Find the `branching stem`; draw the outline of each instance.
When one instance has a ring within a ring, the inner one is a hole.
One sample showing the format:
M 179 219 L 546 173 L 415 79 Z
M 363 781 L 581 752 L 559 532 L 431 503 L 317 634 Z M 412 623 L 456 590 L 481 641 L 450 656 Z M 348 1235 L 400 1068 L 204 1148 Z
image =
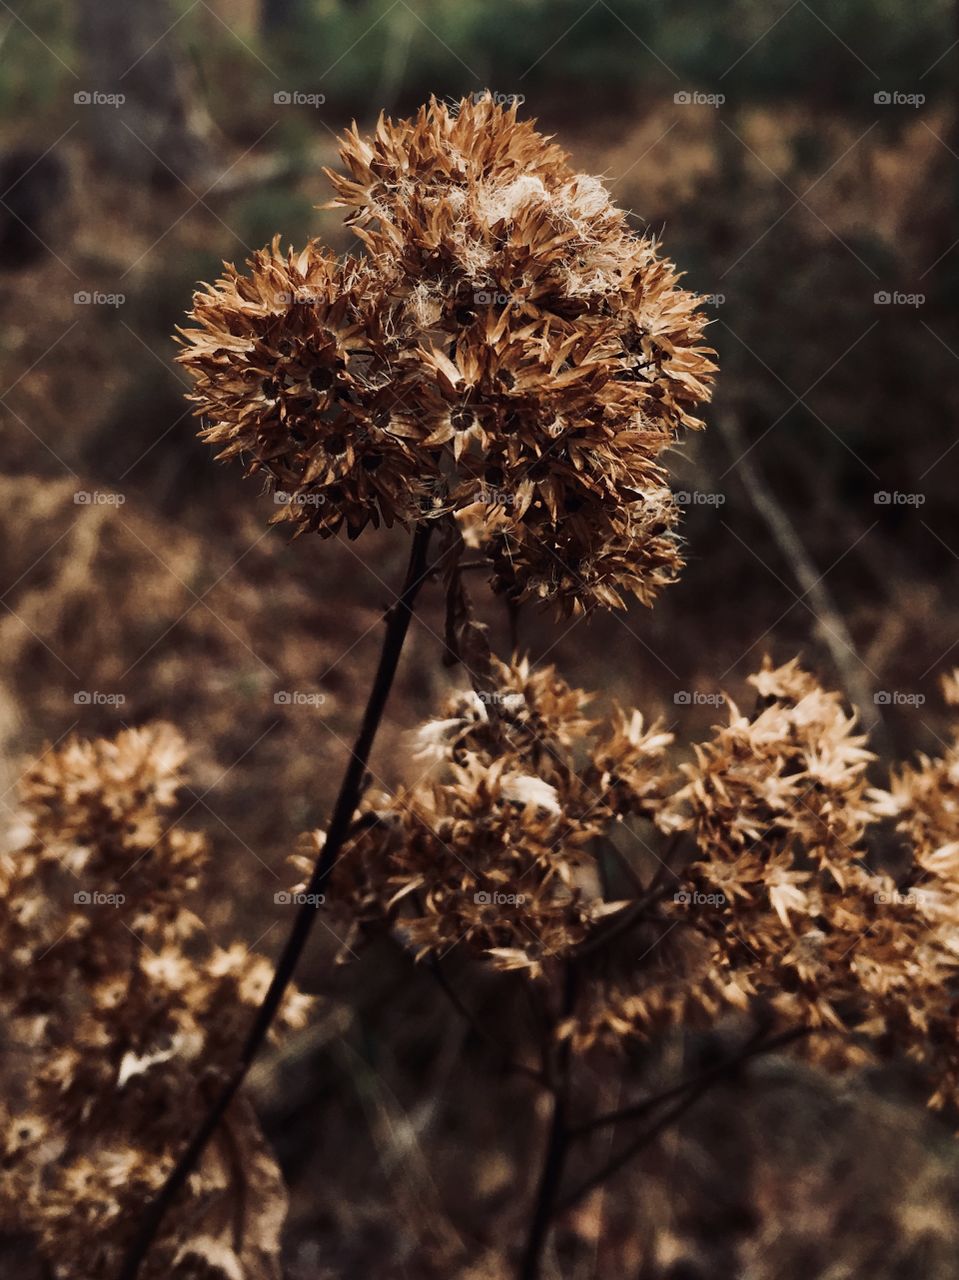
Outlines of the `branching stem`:
M 731 1072 L 752 1057 L 779 1049 L 809 1034 L 809 1028 L 799 1027 L 770 1038 L 759 1038 L 751 1041 L 737 1054 L 665 1093 L 617 1113 L 608 1113 L 570 1132 L 570 1137 L 581 1137 L 591 1129 L 641 1116 L 647 1110 L 673 1098 L 679 1099 L 649 1127 L 631 1141 L 598 1170 L 588 1177 L 555 1207 L 557 1215 L 571 1208 L 593 1190 L 605 1182 L 634 1158 L 675 1122 L 715 1085 Z

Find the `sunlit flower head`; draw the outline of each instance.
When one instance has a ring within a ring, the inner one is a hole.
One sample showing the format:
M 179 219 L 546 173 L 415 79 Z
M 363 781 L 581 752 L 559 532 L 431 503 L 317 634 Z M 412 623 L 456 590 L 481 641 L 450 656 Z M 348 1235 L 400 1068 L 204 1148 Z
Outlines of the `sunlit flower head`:
M 239 454 L 285 498 L 279 515 L 305 529 L 356 534 L 368 523 L 458 518 L 469 541 L 487 555 L 493 587 L 513 597 L 556 601 L 567 612 L 622 605 L 630 594 L 648 603 L 680 569 L 676 512 L 659 458 L 683 429 L 701 426 L 693 411 L 707 397 L 714 368 L 702 338 L 705 319 L 651 239 L 638 235 L 598 179 L 574 172 L 561 149 L 486 96 L 450 106 L 433 101 L 408 121 L 381 119 L 370 138 L 349 130 L 340 151 L 347 173 L 330 173 L 335 199 L 366 251 L 361 258 L 337 262 L 314 244 L 283 256 L 278 243 L 252 257 L 247 277 L 233 270 L 197 295 L 181 359 L 194 377 L 205 437 L 226 457 Z

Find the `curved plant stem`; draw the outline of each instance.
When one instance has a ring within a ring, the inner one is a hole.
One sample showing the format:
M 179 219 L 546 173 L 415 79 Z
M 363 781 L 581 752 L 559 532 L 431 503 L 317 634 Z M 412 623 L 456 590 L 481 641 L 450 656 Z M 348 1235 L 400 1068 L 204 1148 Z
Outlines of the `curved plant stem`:
M 387 611 L 385 632 L 379 662 L 362 721 L 331 815 L 325 843 L 315 864 L 306 891 L 306 900 L 298 911 L 269 986 L 243 1046 L 237 1063 L 159 1192 L 145 1212 L 118 1276 L 118 1280 L 134 1280 L 172 1203 L 192 1173 L 247 1074 L 274 1021 L 291 982 L 317 914 L 317 896 L 322 893 L 349 832 L 361 796 L 370 753 L 389 696 L 412 615 L 412 608 L 418 591 L 431 572 L 426 562 L 431 525 L 424 523 L 416 527 L 404 585 L 396 604 Z
M 677 1096 L 679 1100 L 646 1129 L 565 1197 L 554 1209 L 557 1215 L 565 1212 L 606 1181 L 633 1159 L 674 1123 L 717 1083 L 750 1058 L 777 1050 L 809 1034 L 810 1028 L 798 1027 L 771 1038 L 754 1040 L 737 1054 L 691 1080 L 668 1092 L 635 1107 L 597 1117 L 596 1127 L 638 1117 L 643 1114 L 649 1104 L 656 1105 Z M 570 1132 L 570 1137 L 580 1137 L 592 1127 L 587 1125 Z
M 643 1118 L 660 1106 L 698 1088 L 705 1083 L 710 1084 L 733 1072 L 752 1057 L 771 1052 L 789 1044 L 809 1032 L 804 1028 L 799 1028 L 769 1039 L 761 1039 L 750 1042 L 739 1053 L 692 1077 L 658 1094 L 649 1097 L 635 1104 L 610 1112 L 602 1113 L 583 1123 L 572 1127 L 570 1134 L 573 1139 L 582 1138 L 598 1129 L 626 1121 Z
M 525 1064 L 510 1060 L 503 1045 L 474 1015 L 463 1001 L 446 975 L 437 956 L 426 957 L 425 966 L 451 1005 L 470 1027 L 474 1033 L 501 1056 L 505 1070 L 523 1075 L 548 1091 L 553 1091 L 553 1086 L 544 1073 L 529 1067 Z
M 565 1036 L 557 1050 L 553 1107 L 543 1164 L 526 1243 L 518 1272 L 519 1280 L 538 1280 L 556 1200 L 562 1180 L 569 1143 L 569 1129 L 568 1125 L 571 1054 L 571 1040 Z M 562 1021 L 572 1013 L 575 1001 L 576 971 L 572 964 L 567 964 L 564 982 Z
M 648 891 L 643 897 L 633 900 L 617 914 L 602 921 L 597 929 L 574 948 L 571 954 L 572 962 L 578 962 L 597 951 L 607 947 L 612 941 L 626 933 L 645 916 L 650 907 L 655 905 L 668 895 L 670 886 L 661 886 L 657 889 Z

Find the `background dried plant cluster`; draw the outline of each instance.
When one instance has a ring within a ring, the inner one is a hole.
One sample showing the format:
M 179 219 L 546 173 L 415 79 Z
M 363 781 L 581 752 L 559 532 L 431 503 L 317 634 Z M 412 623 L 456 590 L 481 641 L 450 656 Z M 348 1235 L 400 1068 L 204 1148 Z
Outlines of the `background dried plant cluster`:
M 316 855 L 406 553 L 403 525 L 432 520 L 437 571 L 424 587 L 357 821 L 310 946 L 281 1030 L 207 1152 L 150 1260 L 151 1275 L 507 1277 L 528 1232 L 557 1074 L 569 1059 L 569 1153 L 543 1276 L 951 1276 L 956 1252 L 955 899 L 957 751 L 949 680 L 957 631 L 953 508 L 955 143 L 950 6 L 888 3 L 705 6 L 529 4 L 520 23 L 502 6 L 274 3 L 128 6 L 123 23 L 82 0 L 67 9 L 44 1 L 3 28 L 0 262 L 5 284 L 2 633 L 5 842 L 3 881 L 3 1266 L 28 1276 L 114 1274 L 122 1245 L 229 1070 L 296 910 L 291 881 Z M 193 388 L 216 451 L 238 452 L 265 485 L 212 465 L 182 397 Z M 469 98 L 462 111 L 414 114 L 430 94 Z M 707 345 L 723 370 L 713 407 L 697 410 L 712 374 Z M 195 280 L 221 280 L 196 298 L 196 329 L 182 319 Z M 411 123 L 375 128 L 382 105 Z M 356 115 L 341 165 L 333 141 Z M 572 156 L 531 132 L 532 115 Z M 168 339 L 185 326 L 179 366 Z
M 271 964 L 239 943 L 227 949 L 212 945 L 186 899 L 205 872 L 203 837 L 169 825 L 186 751 L 180 735 L 163 725 L 122 731 L 113 741 L 73 742 L 41 758 L 22 778 L 23 824 L 2 868 L 4 973 L 2 1002 L 12 1058 L 4 1105 L 6 1158 L 3 1185 L 4 1217 L 35 1237 L 41 1253 L 67 1275 L 109 1274 L 117 1265 L 117 1245 L 199 1119 L 207 1093 L 236 1054 L 237 1043 L 270 978 Z M 182 1274 L 273 1274 L 286 1196 L 249 1107 L 236 1107 L 201 1169 L 167 1266 Z M 235 1230 L 223 1202 L 234 1203 L 242 1185 L 248 1201 L 242 1233 Z M 293 995 L 285 1004 L 283 1022 L 303 1027 L 307 1002 Z

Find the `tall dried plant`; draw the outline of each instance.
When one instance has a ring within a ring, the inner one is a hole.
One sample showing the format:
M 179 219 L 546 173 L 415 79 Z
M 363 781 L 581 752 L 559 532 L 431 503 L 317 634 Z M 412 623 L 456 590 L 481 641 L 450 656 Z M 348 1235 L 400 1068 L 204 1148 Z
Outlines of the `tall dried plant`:
M 269 981 L 260 963 L 215 951 L 182 979 L 192 925 L 176 896 L 196 874 L 193 838 L 159 834 L 155 809 L 170 803 L 180 749 L 163 729 L 52 755 L 28 778 L 26 843 L 6 863 L 2 927 L 9 940 L 5 1005 L 45 1054 L 44 1068 L 10 1104 L 27 1162 L 3 1183 L 6 1211 L 21 1200 L 42 1240 L 53 1240 L 73 1197 L 99 1234 L 70 1275 L 126 1250 L 118 1276 L 186 1274 L 204 1210 L 228 1193 L 224 1151 L 260 1150 L 237 1093 L 273 1024 L 303 1016 L 290 982 L 319 909 L 345 922 L 349 953 L 387 932 L 431 971 L 463 1015 L 472 1017 L 442 964 L 453 945 L 493 981 L 523 982 L 536 1015 L 504 1049 L 549 1101 L 549 1120 L 517 1269 L 524 1280 L 539 1276 L 552 1221 L 636 1156 L 722 1076 L 757 1054 L 788 1047 L 836 1069 L 902 1052 L 926 1072 L 932 1106 L 956 1104 L 959 1063 L 953 1031 L 959 933 L 959 736 L 942 757 L 896 771 L 884 790 L 867 781 L 872 755 L 843 699 L 794 663 L 763 666 L 751 679 L 756 699 L 687 751 L 641 713 L 570 687 L 553 668 L 494 656 L 465 586 L 466 556 L 511 607 L 534 600 L 570 616 L 652 600 L 681 567 L 675 508 L 661 459 L 707 398 L 714 370 L 696 302 L 652 241 L 636 234 L 597 179 L 576 173 L 556 144 L 487 97 L 424 107 L 415 118 L 345 135 L 333 190 L 366 253 L 339 261 L 315 243 L 283 253 L 278 241 L 197 294 L 181 350 L 207 440 L 281 497 L 278 518 L 299 534 L 359 536 L 368 525 L 399 523 L 412 533 L 407 577 L 385 620 L 382 655 L 329 824 L 304 836 L 294 858 L 306 898 Z M 416 733 L 420 777 L 392 794 L 371 791 L 365 772 L 419 592 L 436 581 L 446 594 L 446 658 L 461 665 L 464 686 Z M 42 952 L 59 923 L 44 905 L 47 875 L 131 863 L 152 839 L 135 926 L 152 934 L 158 956 L 134 952 L 137 981 L 115 994 L 110 950 L 128 922 L 119 911 L 103 935 L 82 928 L 66 949 Z M 616 1071 L 630 1046 L 658 1046 L 691 1027 L 735 1026 L 739 1039 L 722 1062 L 605 1114 L 585 1081 Z M 258 1267 L 210 1229 L 202 1275 L 259 1277 Z M 156 1117 L 141 1139 L 148 1163 L 123 1138 L 172 1086 L 189 1100 L 169 1127 Z M 64 1034 L 61 1001 L 75 998 L 71 965 L 88 977 L 74 1043 Z M 257 1004 L 245 1038 L 210 1014 L 213 999 L 233 1012 Z M 57 968 L 52 994 L 37 998 L 31 980 L 44 964 Z M 71 1161 L 51 1184 L 40 1168 L 66 1151 Z M 627 1131 L 611 1152 L 594 1141 Z

